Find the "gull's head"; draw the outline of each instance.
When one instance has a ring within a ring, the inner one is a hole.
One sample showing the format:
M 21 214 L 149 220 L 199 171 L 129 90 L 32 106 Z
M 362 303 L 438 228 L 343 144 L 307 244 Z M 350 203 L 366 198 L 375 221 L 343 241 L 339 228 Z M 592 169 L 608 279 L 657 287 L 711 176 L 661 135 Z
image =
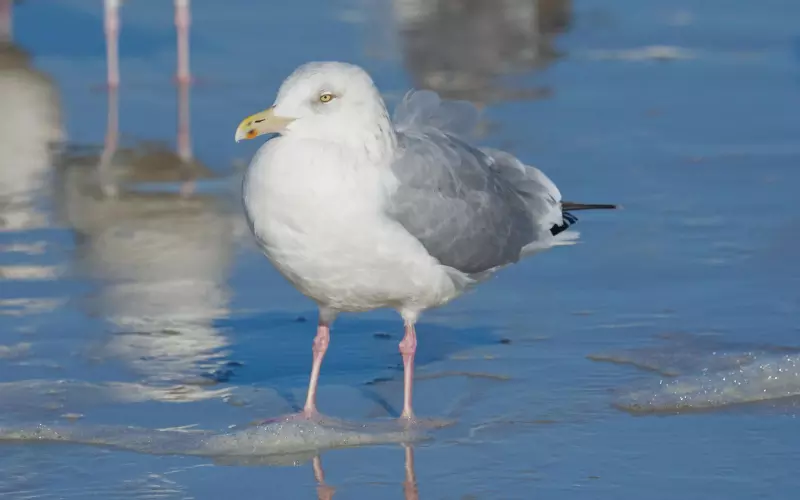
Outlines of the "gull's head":
M 295 134 L 312 137 L 335 139 L 342 135 L 345 131 L 387 129 L 388 117 L 382 98 L 368 73 L 356 65 L 338 62 L 315 62 L 305 64 L 296 69 L 282 84 L 273 105 L 265 110 L 245 118 L 239 125 L 235 134 L 236 141 L 254 138 L 264 134 Z

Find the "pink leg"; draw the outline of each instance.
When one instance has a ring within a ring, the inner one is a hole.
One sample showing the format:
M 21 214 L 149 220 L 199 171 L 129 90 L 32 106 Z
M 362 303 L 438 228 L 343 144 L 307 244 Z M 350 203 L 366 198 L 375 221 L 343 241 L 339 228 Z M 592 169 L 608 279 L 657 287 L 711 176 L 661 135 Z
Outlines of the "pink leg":
M 259 423 L 266 424 L 281 421 L 301 420 L 305 419 L 317 420 L 321 418 L 316 406 L 316 396 L 319 377 L 322 363 L 330 341 L 330 327 L 336 316 L 336 312 L 324 308 L 320 308 L 320 314 L 316 337 L 313 342 L 313 361 L 306 401 L 303 410 L 299 413 L 267 419 Z
M 190 0 L 175 0 L 175 22 L 177 33 L 177 78 L 178 82 L 187 83 L 190 81 L 189 54 L 189 28 L 191 20 L 190 17 Z
M 313 344 L 313 361 L 307 397 L 303 412 L 308 417 L 317 415 L 316 402 L 316 395 L 319 375 L 323 359 L 327 350 L 330 340 L 329 325 L 321 320 Z
M 188 162 L 193 159 L 191 139 L 190 122 L 190 95 L 189 82 L 182 81 L 178 83 L 178 121 L 177 142 L 178 154 L 182 162 Z
M 187 163 L 193 160 L 190 126 L 190 83 L 187 79 L 178 81 L 178 120 L 177 143 L 178 156 L 182 162 Z M 194 191 L 197 183 L 193 180 L 187 180 L 181 185 L 180 194 L 185 197 L 191 195 Z
M 414 367 L 414 359 L 417 343 L 415 330 L 413 321 L 405 320 L 405 333 L 404 337 L 400 343 L 399 348 L 402 355 L 404 367 L 404 405 L 401 417 L 408 420 L 414 420 L 414 414 L 412 408 L 413 375 Z
M 107 60 L 107 83 L 110 88 L 117 88 L 120 82 L 118 52 L 119 20 L 119 8 L 120 0 L 105 0 L 105 21 L 104 25 L 106 38 Z
M 178 82 L 178 119 L 177 142 L 177 146 L 179 158 L 184 162 L 188 162 L 193 159 L 190 129 L 190 91 L 188 82 Z
M 0 0 L 0 41 L 10 42 L 13 38 L 13 27 L 12 18 L 13 0 Z
M 192 152 L 190 132 L 189 87 L 191 79 L 189 65 L 189 37 L 190 15 L 190 0 L 175 0 L 175 22 L 177 34 L 177 72 L 179 107 L 177 148 L 180 159 L 184 162 L 192 161 Z M 196 182 L 192 181 L 183 182 L 180 191 L 182 196 L 187 196 L 194 192 Z

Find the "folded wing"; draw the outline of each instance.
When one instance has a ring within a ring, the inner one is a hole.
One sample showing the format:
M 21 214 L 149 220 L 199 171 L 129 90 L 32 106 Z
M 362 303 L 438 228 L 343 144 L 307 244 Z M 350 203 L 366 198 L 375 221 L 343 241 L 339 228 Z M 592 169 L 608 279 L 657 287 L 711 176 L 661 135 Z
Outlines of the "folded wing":
M 390 214 L 424 245 L 428 252 L 443 264 L 468 274 L 477 274 L 514 262 L 528 252 L 546 248 L 558 243 L 556 234 L 551 229 L 564 223 L 561 207 L 561 194 L 552 181 L 536 168 L 524 165 L 511 154 L 499 150 L 475 148 L 467 142 L 477 121 L 478 111 L 467 102 L 442 101 L 431 90 L 408 93 L 395 112 L 394 121 L 398 137 L 399 153 L 392 166 L 399 183 L 389 208 Z

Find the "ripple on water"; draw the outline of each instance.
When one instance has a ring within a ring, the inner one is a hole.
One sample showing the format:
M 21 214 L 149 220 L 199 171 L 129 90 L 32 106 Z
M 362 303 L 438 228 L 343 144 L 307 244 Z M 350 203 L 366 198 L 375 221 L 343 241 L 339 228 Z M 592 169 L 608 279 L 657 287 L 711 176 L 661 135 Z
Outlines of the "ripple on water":
M 800 396 L 800 355 L 798 349 L 774 346 L 717 343 L 697 338 L 685 337 L 665 346 L 625 350 L 615 352 L 591 354 L 590 359 L 631 365 L 660 373 L 665 377 L 645 382 L 636 387 L 622 390 L 615 399 L 614 404 L 621 409 L 635 413 L 667 413 L 698 410 L 711 410 L 739 404 L 780 400 Z
M 185 455 L 211 457 L 226 460 L 239 460 L 249 463 L 256 461 L 263 463 L 292 463 L 312 457 L 320 451 L 326 449 L 380 444 L 409 443 L 427 439 L 426 425 L 407 426 L 396 420 L 364 423 L 350 422 L 325 417 L 316 421 L 286 419 L 223 433 L 182 428 L 176 429 L 149 429 L 138 427 L 97 425 L 37 426 L 13 428 L 0 428 L 0 441 L 13 442 L 54 442 L 112 447 L 142 453 L 161 455 Z M 434 423 L 440 427 L 446 423 Z

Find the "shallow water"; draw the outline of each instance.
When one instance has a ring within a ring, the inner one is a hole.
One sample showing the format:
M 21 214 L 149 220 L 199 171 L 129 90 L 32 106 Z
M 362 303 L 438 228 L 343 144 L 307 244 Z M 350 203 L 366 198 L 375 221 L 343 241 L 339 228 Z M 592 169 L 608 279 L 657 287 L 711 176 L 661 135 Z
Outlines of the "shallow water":
M 174 86 L 175 38 L 171 3 L 137 0 L 124 4 L 120 44 L 122 84 L 117 95 L 106 91 L 101 1 L 23 2 L 14 8 L 14 48 L 0 48 L 0 430 L 0 493 L 3 498 L 331 498 L 535 498 L 792 498 L 800 483 L 794 469 L 800 447 L 797 418 L 800 287 L 800 211 L 793 195 L 799 182 L 800 78 L 800 6 L 792 2 L 666 2 L 507 1 L 487 9 L 474 2 L 437 2 L 472 6 L 437 10 L 434 2 L 359 0 L 291 2 L 193 2 L 191 87 Z M 251 424 L 290 412 L 304 401 L 315 317 L 313 305 L 284 281 L 252 244 L 237 198 L 241 171 L 259 144 L 233 142 L 233 130 L 241 118 L 270 104 L 280 82 L 295 66 L 310 59 L 346 59 L 367 67 L 391 104 L 414 84 L 483 105 L 479 131 L 485 145 L 504 148 L 545 169 L 569 200 L 622 203 L 625 211 L 581 215 L 581 243 L 526 260 L 421 320 L 415 405 L 419 415 L 455 423 L 412 432 L 392 425 L 402 400 L 401 321 L 389 310 L 338 319 L 321 378 L 320 408 L 345 422 L 275 427 Z M 190 112 L 189 130 L 178 127 L 179 111 Z M 195 160 L 176 168 L 188 148 Z

